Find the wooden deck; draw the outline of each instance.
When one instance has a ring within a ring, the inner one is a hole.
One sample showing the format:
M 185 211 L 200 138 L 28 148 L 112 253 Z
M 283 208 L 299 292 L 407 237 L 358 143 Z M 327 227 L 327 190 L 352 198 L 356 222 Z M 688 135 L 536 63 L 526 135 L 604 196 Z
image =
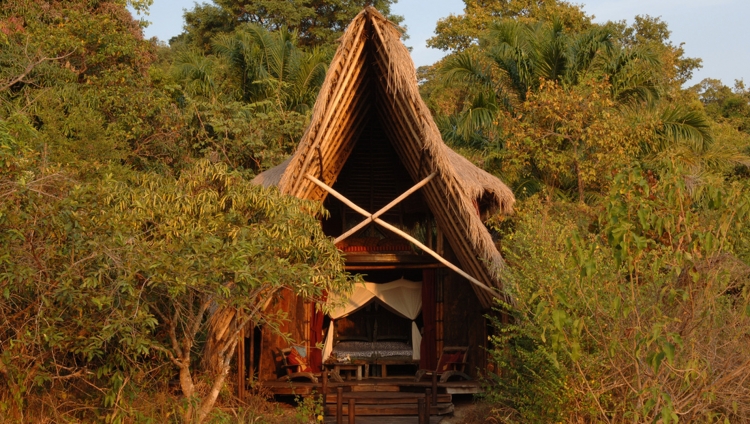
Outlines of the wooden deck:
M 431 388 L 432 382 L 425 380 L 416 383 L 413 377 L 390 377 L 386 378 L 367 378 L 359 381 L 353 380 L 337 383 L 332 381 L 328 381 L 329 392 L 335 392 L 337 386 L 343 386 L 345 392 L 419 392 L 424 393 L 426 388 Z M 320 391 L 321 383 L 314 383 L 307 381 L 266 381 L 261 384 L 275 395 L 295 395 L 306 396 Z M 481 385 L 477 381 L 471 380 L 469 381 L 458 381 L 438 382 L 438 393 L 455 394 L 477 394 L 482 393 Z
M 430 424 L 440 423 L 440 417 L 454 413 L 453 394 L 472 394 L 481 393 L 481 385 L 475 381 L 451 381 L 437 384 L 436 394 L 432 394 L 432 381 L 415 382 L 413 377 L 391 377 L 389 378 L 371 378 L 338 382 L 328 381 L 324 407 L 327 423 L 335 422 L 337 408 L 341 407 L 341 414 L 344 418 L 343 422 L 348 422 L 349 401 L 353 399 L 355 422 L 361 424 L 381 424 L 385 422 L 397 424 L 418 424 L 419 402 L 424 402 L 429 406 Z M 320 395 L 323 383 L 314 383 L 307 381 L 268 381 L 263 383 L 266 389 L 275 395 L 287 398 L 291 395 L 303 397 L 313 395 Z M 338 402 L 338 393 L 341 393 L 341 403 Z M 430 396 L 426 397 L 429 390 Z
M 383 424 L 387 422 L 387 424 L 418 424 L 418 418 L 413 416 L 405 417 L 392 416 L 388 417 L 386 422 L 382 417 L 374 416 L 363 416 L 355 418 L 355 424 Z M 439 424 L 445 418 L 441 416 L 430 416 L 430 424 Z M 329 416 L 324 419 L 324 424 L 336 424 L 336 417 Z M 345 418 L 344 423 L 348 422 Z

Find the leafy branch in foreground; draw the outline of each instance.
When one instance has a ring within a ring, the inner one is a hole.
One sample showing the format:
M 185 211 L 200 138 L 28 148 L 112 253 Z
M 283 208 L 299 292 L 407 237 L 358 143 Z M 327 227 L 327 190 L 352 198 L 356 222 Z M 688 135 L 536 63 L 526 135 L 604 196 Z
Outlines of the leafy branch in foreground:
M 123 397 L 144 389 L 143 375 L 164 381 L 172 374 L 164 368 L 164 360 L 178 368 L 181 390 L 187 401 L 183 412 L 185 421 L 203 421 L 210 413 L 227 375 L 241 328 L 258 325 L 276 329 L 285 317 L 275 312 L 274 302 L 283 290 L 312 299 L 347 289 L 349 285 L 338 251 L 323 234 L 316 218 L 322 207 L 252 185 L 239 174 L 228 171 L 225 165 L 199 161 L 176 178 L 150 173 L 134 173 L 117 180 L 104 168 L 99 179 L 85 183 L 75 182 L 71 176 L 51 181 L 41 194 L 39 186 L 27 181 L 30 171 L 45 177 L 45 170 L 25 168 L 19 162 L 3 179 L 5 198 L 0 215 L 3 245 L 9 247 L 0 264 L 2 307 L 2 372 L 11 392 L 17 394 L 12 410 L 17 418 L 23 417 L 25 395 L 71 379 L 70 384 L 92 385 L 102 392 L 102 403 L 113 420 L 131 413 Z M 227 325 L 213 325 L 217 311 L 231 311 Z M 219 341 L 211 349 L 203 350 L 206 339 Z M 201 367 L 201 352 L 204 363 L 214 365 L 211 370 Z M 209 389 L 197 381 L 210 380 Z

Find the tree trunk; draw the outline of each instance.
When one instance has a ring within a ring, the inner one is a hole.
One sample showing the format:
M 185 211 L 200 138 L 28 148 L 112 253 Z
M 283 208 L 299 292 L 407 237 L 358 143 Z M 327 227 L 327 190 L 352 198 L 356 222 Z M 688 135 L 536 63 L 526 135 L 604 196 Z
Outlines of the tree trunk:
M 223 372 L 224 362 L 221 353 L 227 351 L 226 347 L 231 343 L 236 342 L 235 337 L 231 336 L 237 331 L 236 312 L 235 308 L 223 307 L 216 310 L 209 319 L 207 335 L 208 334 L 201 365 L 204 371 L 213 376 L 218 376 Z
M 202 402 L 198 412 L 197 422 L 202 423 L 207 417 L 214 405 L 229 373 L 231 361 L 235 351 L 238 339 L 234 336 L 231 341 L 221 360 L 221 370 L 216 376 L 213 384 L 211 390 Z
M 193 421 L 194 409 L 190 400 L 195 394 L 195 388 L 190 371 L 189 358 L 186 362 L 184 358 L 180 358 L 182 363 L 179 368 L 180 368 L 179 377 L 181 389 L 185 398 L 188 399 L 188 407 L 183 417 L 183 422 L 190 423 Z

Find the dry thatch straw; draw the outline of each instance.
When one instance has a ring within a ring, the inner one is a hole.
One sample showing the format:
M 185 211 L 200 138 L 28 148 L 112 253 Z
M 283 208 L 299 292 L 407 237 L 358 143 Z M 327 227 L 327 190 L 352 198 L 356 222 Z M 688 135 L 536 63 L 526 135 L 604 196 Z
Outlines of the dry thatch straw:
M 489 287 L 501 288 L 500 275 L 504 262 L 476 211 L 478 203 L 489 205 L 489 209 L 510 215 L 515 199 L 511 190 L 497 178 L 480 169 L 445 145 L 430 113 L 419 94 L 414 66 L 408 51 L 401 41 L 399 29 L 371 7 L 367 7 L 355 17 L 340 40 L 340 45 L 332 62 L 313 110 L 312 120 L 293 156 L 280 165 L 257 176 L 254 181 L 265 186 L 277 185 L 282 192 L 301 198 L 323 200 L 327 193 L 305 177 L 309 173 L 332 187 L 366 123 L 376 115 L 413 181 L 418 181 L 436 170 L 438 176 L 422 189 L 427 203 L 454 250 L 464 270 Z M 474 288 L 485 307 L 492 305 L 491 295 L 484 290 Z

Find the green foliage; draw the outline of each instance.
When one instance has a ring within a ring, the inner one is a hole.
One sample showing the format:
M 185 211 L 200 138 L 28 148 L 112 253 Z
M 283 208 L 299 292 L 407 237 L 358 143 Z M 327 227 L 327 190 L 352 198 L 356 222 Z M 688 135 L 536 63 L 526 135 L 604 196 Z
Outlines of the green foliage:
M 5 304 L 2 312 L 9 325 L 3 327 L 3 365 L 13 392 L 22 394 L 70 375 L 85 379 L 103 390 L 102 406 L 119 409 L 121 390 L 138 374 L 164 373 L 161 352 L 171 357 L 171 336 L 194 338 L 188 329 L 204 323 L 207 303 L 234 308 L 248 322 L 275 327 L 284 316 L 264 311 L 263 306 L 283 287 L 308 298 L 320 297 L 323 291 L 336 292 L 348 287 L 339 253 L 322 233 L 316 215 L 322 212 L 319 205 L 303 204 L 297 200 L 250 184 L 239 174 L 228 172 L 225 166 L 202 162 L 181 172 L 179 179 L 148 173 L 134 174 L 125 181 L 112 180 L 111 168 L 100 169 L 100 178 L 83 183 L 72 181 L 72 173 L 42 174 L 30 181 L 25 178 L 36 170 L 27 168 L 14 179 L 3 179 L 6 200 L 2 212 L 3 244 L 9 250 L 0 268 Z M 28 321 L 23 311 L 35 310 L 35 321 Z
M 439 69 L 444 84 L 461 84 L 464 89 L 459 111 L 438 118 L 437 122 L 446 141 L 456 146 L 479 149 L 489 169 L 501 175 L 518 189 L 546 190 L 548 196 L 576 197 L 583 203 L 603 196 L 613 172 L 630 161 L 633 155 L 654 159 L 673 146 L 682 146 L 685 156 L 692 156 L 691 162 L 700 162 L 713 145 L 709 121 L 699 105 L 672 106 L 669 102 L 672 98 L 673 72 L 670 61 L 675 57 L 664 39 L 666 26 L 659 26 L 656 35 L 646 35 L 645 24 L 652 21 L 637 20 L 638 35 L 626 42 L 620 34 L 630 32 L 612 25 L 592 25 L 578 32 L 566 28 L 561 21 L 525 23 L 519 20 L 506 19 L 493 23 L 482 42 L 482 50 L 471 49 L 453 54 L 443 61 Z M 715 152 L 730 161 L 740 159 L 736 151 Z
M 744 85 L 731 90 L 709 80 L 687 93 L 678 86 L 700 62 L 683 56 L 681 48 L 671 45 L 667 25 L 658 19 L 638 17 L 631 28 L 620 22 L 571 30 L 559 19 L 503 19 L 476 33 L 454 26 L 467 36 L 481 39 L 481 50 L 471 47 L 453 54 L 428 73 L 422 89 L 436 112 L 443 137 L 513 185 L 520 200 L 514 218 L 498 219 L 503 253 L 510 266 L 504 278 L 513 302 L 499 306 L 512 316 L 512 323 L 494 320 L 493 357 L 501 372 L 489 380 L 488 398 L 495 406 L 495 413 L 514 422 L 678 422 L 745 422 L 750 367 L 740 352 L 746 351 L 750 276 L 748 264 L 748 139 L 742 132 Z
M 691 79 L 693 71 L 701 67 L 702 60 L 698 58 L 690 58 L 684 57 L 684 50 L 681 44 L 675 47 L 669 39 L 671 33 L 666 22 L 662 21 L 659 17 L 654 18 L 648 15 L 637 15 L 632 25 L 628 27 L 624 21 L 608 24 L 618 29 L 620 42 L 630 46 L 645 46 L 660 52 L 662 62 L 669 65 L 660 75 L 666 81 L 670 79 L 682 84 Z
M 252 2 L 230 0 L 200 5 L 186 15 L 186 31 L 167 47 L 146 41 L 125 6 L 144 11 L 151 1 L 132 0 L 47 2 L 20 0 L 0 4 L 0 257 L 0 413 L 14 421 L 109 421 L 206 420 L 215 401 L 231 404 L 224 384 L 238 331 L 249 324 L 278 329 L 285 316 L 269 307 L 282 289 L 312 299 L 350 287 L 339 252 L 319 230 L 322 207 L 250 185 L 248 178 L 285 160 L 301 137 L 337 37 L 365 3 L 340 1 Z M 500 368 L 487 393 L 498 414 L 514 422 L 690 422 L 745 422 L 750 415 L 748 350 L 750 298 L 750 137 L 748 133 L 748 91 L 740 80 L 732 89 L 712 79 L 685 91 L 680 86 L 700 64 L 670 42 L 666 22 L 642 15 L 632 23 L 592 24 L 581 8 L 562 1 L 467 1 L 465 14 L 440 21 L 432 46 L 455 51 L 438 66 L 420 70 L 421 88 L 447 142 L 514 186 L 519 202 L 515 217 L 494 219 L 509 267 L 504 281 L 513 301 L 502 306 L 513 318 L 511 323 L 495 320 L 491 354 Z M 316 418 L 321 406 L 312 399 L 303 402 L 296 419 Z M 183 398 L 176 400 L 168 383 L 177 374 Z M 388 15 L 390 0 L 373 4 Z M 217 420 L 231 420 L 229 413 L 214 415 Z M 257 421 L 262 407 L 249 414 Z
M 746 362 L 739 359 L 746 348 L 749 268 L 726 253 L 735 238 L 734 232 L 747 223 L 748 195 L 739 185 L 729 185 L 704 196 L 690 196 L 678 165 L 657 176 L 634 168 L 618 174 L 601 210 L 563 204 L 546 205 L 535 197 L 525 202 L 513 231 L 505 237 L 506 255 L 512 270 L 509 281 L 517 313 L 513 325 L 495 324 L 500 331 L 494 352 L 497 362 L 510 368 L 500 379 L 499 403 L 516 411 L 518 421 L 559 420 L 582 421 L 678 421 L 735 420 L 746 415 L 736 405 L 747 405 L 746 390 L 733 391 L 750 372 Z
M 142 38 L 140 24 L 132 20 L 123 2 L 53 2 L 48 5 L 21 1 L 0 5 L 0 182 L 0 295 L 0 382 L 0 409 L 14 421 L 42 419 L 120 421 L 146 418 L 137 398 L 165 390 L 177 367 L 187 400 L 182 408 L 171 402 L 170 409 L 199 420 L 206 418 L 216 398 L 206 384 L 222 389 L 224 379 L 202 370 L 200 353 L 211 330 L 209 310 L 232 310 L 238 317 L 233 332 L 249 324 L 277 328 L 285 316 L 264 308 L 284 289 L 311 299 L 349 287 L 339 253 L 320 230 L 318 217 L 324 213 L 320 205 L 308 204 L 249 184 L 252 172 L 277 164 L 289 154 L 309 119 L 307 115 L 325 68 L 322 54 L 301 52 L 290 32 L 271 33 L 260 28 L 240 28 L 235 35 L 247 41 L 248 59 L 243 68 L 225 50 L 214 56 L 195 55 L 178 66 L 194 65 L 192 71 L 180 74 L 173 62 L 189 53 L 162 50 Z M 132 7 L 145 7 L 147 2 L 131 2 Z M 249 82 L 244 93 L 240 81 Z M 233 348 L 224 355 L 231 359 Z
M 461 51 L 478 42 L 486 33 L 493 23 L 504 19 L 517 21 L 526 24 L 532 24 L 538 21 L 551 20 L 552 17 L 559 17 L 562 25 L 568 29 L 580 30 L 589 26 L 591 18 L 584 13 L 580 6 L 563 1 L 555 0 L 464 0 L 465 6 L 463 15 L 452 15 L 438 21 L 435 32 L 436 36 L 427 41 L 428 46 L 444 50 Z
M 313 396 L 308 396 L 303 398 L 295 397 L 295 400 L 298 404 L 295 412 L 295 419 L 297 423 L 304 424 L 314 422 L 322 422 L 324 415 L 324 405 L 321 403 L 323 398 L 318 396 L 313 392 Z
M 297 47 L 297 35 L 286 30 L 271 32 L 258 25 L 244 24 L 230 34 L 223 34 L 212 40 L 214 55 L 207 56 L 197 51 L 177 48 L 170 72 L 180 86 L 174 89 L 173 95 L 178 98 L 183 112 L 191 121 L 188 128 L 193 151 L 225 161 L 236 169 L 260 171 L 278 164 L 291 153 L 308 122 L 308 116 L 326 71 L 326 57 L 317 49 L 307 52 Z
M 297 48 L 297 35 L 284 28 L 272 33 L 260 26 L 249 24 L 240 27 L 234 34 L 216 37 L 214 41 L 214 51 L 230 68 L 230 74 L 239 80 L 236 84 L 240 91 L 241 100 L 248 102 L 271 101 L 277 109 L 304 112 L 311 110 L 317 93 L 327 70 L 326 59 L 321 50 L 315 49 L 308 53 Z
M 286 28 L 299 34 L 301 45 L 308 47 L 335 47 L 335 43 L 351 20 L 367 5 L 373 6 L 395 23 L 401 22 L 403 17 L 389 13 L 392 0 L 365 1 L 361 0 L 298 0 L 290 1 L 268 0 L 255 1 L 239 0 L 217 0 L 214 5 L 203 4 L 185 13 L 186 27 L 187 31 L 172 41 L 178 42 L 182 41 L 189 45 L 209 52 L 213 37 L 221 33 L 227 33 L 244 24 L 248 23 L 261 26 L 270 31 L 275 31 Z
M 736 81 L 733 89 L 722 84 L 719 80 L 707 78 L 692 88 L 698 95 L 701 101 L 705 106 L 706 112 L 714 119 L 720 122 L 729 124 L 741 132 L 750 133 L 750 90 L 747 89 L 742 81 Z

